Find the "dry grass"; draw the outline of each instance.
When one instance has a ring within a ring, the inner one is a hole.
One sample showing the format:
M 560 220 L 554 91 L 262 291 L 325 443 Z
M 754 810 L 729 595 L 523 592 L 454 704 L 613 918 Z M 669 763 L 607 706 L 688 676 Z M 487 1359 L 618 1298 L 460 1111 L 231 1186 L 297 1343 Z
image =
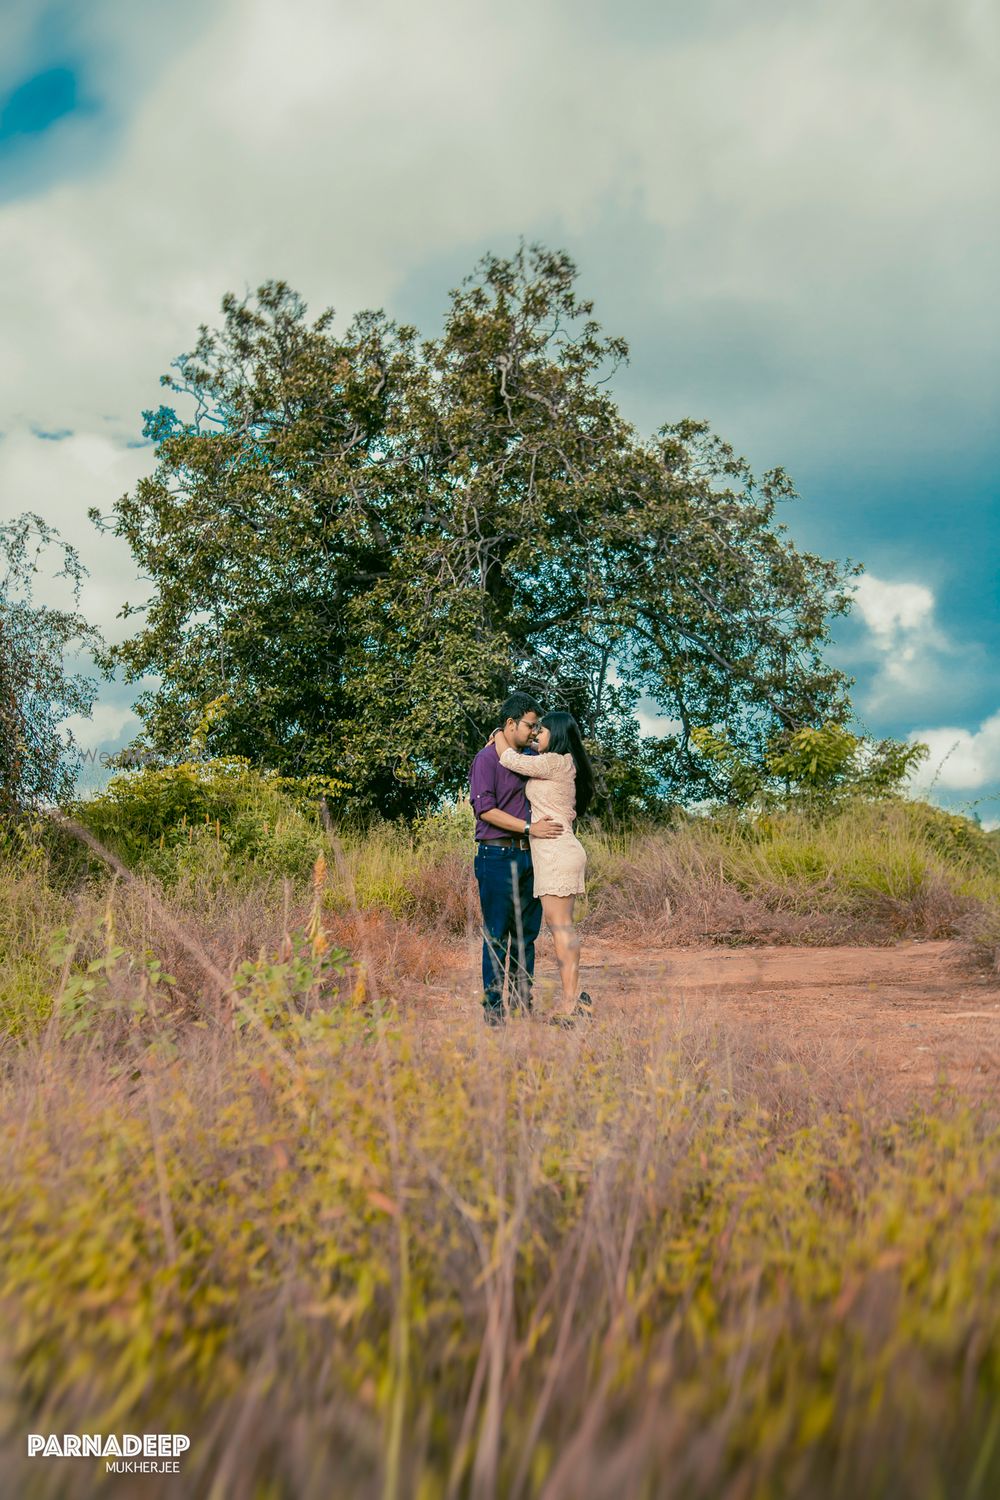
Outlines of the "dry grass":
M 206 1000 L 202 1027 L 104 1014 L 94 1033 L 66 1040 L 55 1029 L 8 1062 L 0 1092 L 0 1192 L 6 1445 L 0 1458 L 11 1493 L 73 1500 L 103 1493 L 96 1465 L 23 1459 L 25 1431 L 185 1431 L 193 1440 L 179 1489 L 142 1475 L 142 1494 L 264 1494 L 274 1497 L 509 1495 L 619 1500 L 622 1495 L 913 1497 L 994 1493 L 1000 1474 L 994 1440 L 1000 1334 L 997 1122 L 941 1098 L 935 1110 L 895 1121 L 855 1063 L 819 1071 L 772 1032 L 665 1014 L 651 996 L 571 1037 L 526 1022 L 497 1038 L 458 1014 L 446 1037 L 421 1019 L 336 1001 L 257 1029 L 233 1030 L 226 1005 Z
M 891 802 L 853 805 L 820 821 L 789 813 L 754 819 L 735 817 L 680 819 L 675 826 L 610 836 L 596 826 L 581 830 L 588 853 L 588 896 L 580 912 L 591 931 L 630 943 L 884 943 L 907 937 L 967 939 L 972 956 L 992 965 L 1000 952 L 1000 861 L 995 844 L 967 821 L 921 804 Z M 364 909 L 383 909 L 426 932 L 457 938 L 478 923 L 478 904 L 470 866 L 471 823 L 456 813 L 443 827 L 408 834 L 389 828 L 375 829 L 366 838 L 345 840 L 344 869 L 348 878 L 338 898 L 346 906 L 351 892 Z
M 614 840 L 597 836 L 590 840 L 591 924 L 595 931 L 620 935 L 623 941 L 771 943 L 887 943 L 903 937 L 965 937 L 992 963 L 1000 940 L 1000 865 L 993 845 L 969 823 L 917 803 L 860 804 L 820 822 L 792 814 L 749 820 L 702 819 L 683 822 L 670 831 L 640 832 Z
M 384 911 L 350 912 L 333 916 L 324 921 L 324 929 L 332 941 L 355 957 L 358 964 L 380 989 L 398 990 L 408 981 L 427 982 L 441 977 L 455 965 L 454 947 L 438 935 L 421 930 L 411 922 Z
M 852 803 L 819 818 L 797 811 L 677 819 L 675 826 L 611 835 L 591 823 L 580 830 L 589 854 L 590 926 L 629 942 L 887 942 L 899 937 L 967 937 L 978 955 L 992 963 L 1000 949 L 1000 859 L 999 846 L 971 822 L 923 804 L 892 800 Z M 265 892 L 265 910 L 274 910 L 282 876 L 307 901 L 311 865 L 326 846 L 322 823 L 301 801 L 259 772 L 213 763 L 121 778 L 105 794 L 76 809 L 79 817 L 137 871 L 155 878 L 197 922 L 203 910 L 219 914 L 226 939 L 245 952 L 246 938 L 228 932 L 227 906 L 245 901 L 245 892 Z M 328 897 L 335 912 L 380 911 L 433 937 L 458 938 L 479 920 L 471 868 L 472 813 L 467 805 L 445 809 L 408 827 L 384 824 L 343 832 Z M 52 842 L 53 855 L 72 872 L 80 856 L 62 840 Z

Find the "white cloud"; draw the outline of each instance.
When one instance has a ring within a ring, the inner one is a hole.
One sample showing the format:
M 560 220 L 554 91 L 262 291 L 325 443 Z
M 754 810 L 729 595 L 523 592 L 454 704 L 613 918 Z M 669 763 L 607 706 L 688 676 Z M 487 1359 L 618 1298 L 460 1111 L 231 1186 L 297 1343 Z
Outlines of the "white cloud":
M 682 721 L 668 716 L 653 712 L 640 709 L 635 713 L 641 735 L 661 737 L 675 736 L 681 733 L 683 729 Z
M 0 444 L 0 523 L 29 510 L 58 525 L 61 537 L 76 548 L 89 571 L 76 601 L 69 580 L 52 576 L 62 563 L 56 547 L 42 553 L 32 589 L 35 602 L 79 613 L 99 627 L 107 641 L 119 641 L 135 633 L 136 619 L 115 619 L 125 599 L 138 604 L 147 597 L 148 585 L 138 578 L 130 550 L 123 540 L 98 534 L 86 513 L 91 504 L 107 510 L 111 500 L 132 488 L 138 478 L 150 469 L 151 449 L 126 448 L 106 433 L 80 433 L 55 441 L 42 439 L 22 427 L 8 433 Z M 103 785 L 110 774 L 98 757 L 124 745 L 143 728 L 130 707 L 139 691 L 159 680 L 152 676 L 127 686 L 117 679 L 108 681 L 97 672 L 89 652 L 74 649 L 66 654 L 66 670 L 93 679 L 99 694 L 90 719 L 76 714 L 62 722 L 91 759 L 84 761 L 77 783 L 81 793 Z
M 140 722 L 127 706 L 107 702 L 97 704 L 90 718 L 74 715 L 66 719 L 62 727 L 72 732 L 77 744 L 86 747 L 97 747 L 124 740 L 126 731 L 130 737 L 142 727 Z
M 859 704 L 864 712 L 882 719 L 923 717 L 933 708 L 946 711 L 961 703 L 986 666 L 984 649 L 976 642 L 954 640 L 937 622 L 935 593 L 927 584 L 909 580 L 888 580 L 866 573 L 854 584 L 856 613 L 866 628 L 866 636 L 851 647 L 850 664 L 852 670 L 863 669 Z
M 232 0 L 219 7 L 196 44 L 173 58 L 140 104 L 113 162 L 83 183 L 62 183 L 40 198 L 10 203 L 0 214 L 0 248 L 10 269 L 5 296 L 15 320 L 11 356 L 0 373 L 0 402 L 38 422 L 80 428 L 99 410 L 130 418 L 155 395 L 157 378 L 175 354 L 191 345 L 199 321 L 214 321 L 223 291 L 242 291 L 273 275 L 286 276 L 311 300 L 315 311 L 333 301 L 344 314 L 385 301 L 416 260 L 491 236 L 510 238 L 548 214 L 581 224 L 620 164 L 621 143 L 593 108 L 588 82 L 594 59 L 575 28 L 559 38 L 556 13 L 475 11 L 456 0 L 425 8 L 383 3 L 359 9 L 301 0 L 277 8 L 267 0 Z M 558 45 L 562 65 L 553 74 L 549 49 Z M 535 48 L 524 48 L 526 28 L 539 33 Z
M 99 172 L 4 207 L 0 217 L 10 355 L 0 381 L 2 405 L 47 425 L 82 427 L 97 409 L 132 419 L 172 356 L 189 345 L 198 321 L 215 319 L 220 295 L 283 274 L 318 306 L 382 305 L 414 267 L 465 246 L 508 245 L 521 230 L 583 237 L 619 204 L 633 202 L 660 236 L 658 248 L 614 244 L 614 281 L 690 324 L 692 347 L 673 354 L 682 399 L 685 363 L 699 358 L 697 329 L 720 309 L 754 311 L 788 363 L 810 374 L 789 396 L 824 409 L 813 443 L 850 416 L 866 435 L 889 414 L 920 438 L 927 428 L 916 403 L 957 371 L 974 396 L 978 366 L 989 370 L 995 197 L 990 191 L 997 17 L 973 0 L 957 0 L 943 29 L 934 7 L 895 0 L 876 10 L 858 0 L 818 13 L 814 8 L 710 6 L 704 25 L 661 25 L 651 39 L 649 14 L 627 4 L 613 29 L 593 8 L 515 0 L 504 9 L 452 0 L 417 7 L 395 0 L 354 7 L 322 0 L 220 0 L 188 46 L 167 48 L 158 73 L 116 107 L 132 116 L 114 155 Z M 131 8 L 104 3 L 97 14 L 120 19 L 131 50 L 105 64 L 102 85 L 122 90 L 132 52 L 150 54 L 147 26 L 127 26 Z M 747 387 L 737 400 L 759 419 L 770 394 Z M 787 403 L 766 420 L 792 425 Z
M 117 141 L 136 104 L 168 62 L 195 35 L 210 0 L 176 0 L 168 7 L 137 6 L 125 0 L 90 0 L 82 7 L 71 0 L 6 0 L 0 11 L 0 102 L 30 80 L 55 67 L 74 76 L 75 107 L 40 132 L 21 133 L 0 143 L 0 199 L 41 198 L 58 181 L 97 174 L 113 160 Z
M 883 580 L 869 574 L 860 577 L 855 586 L 856 607 L 881 648 L 890 651 L 898 645 L 901 639 L 931 625 L 935 602 L 933 592 L 923 584 L 908 582 L 894 582 Z
M 920 741 L 930 746 L 930 757 L 914 777 L 914 789 L 925 792 L 931 788 L 946 790 L 966 790 L 981 789 L 993 783 L 1000 783 L 1000 711 L 983 722 L 976 732 L 956 727 L 929 728 L 913 731 L 909 737 L 911 743 Z
M 870 688 L 867 704 L 869 710 L 884 710 L 890 701 L 925 690 L 936 668 L 937 654 L 948 649 L 946 640 L 934 623 L 935 596 L 929 587 L 915 582 L 891 582 L 866 573 L 854 585 L 857 611 L 866 624 L 877 661 L 875 677 Z
M 143 731 L 143 725 L 127 705 L 111 702 L 101 702 L 96 705 L 90 719 L 75 715 L 65 721 L 61 727 L 63 731 L 71 730 L 81 753 L 76 782 L 76 795 L 87 796 L 104 788 L 117 769 L 109 765 L 110 758 Z
M 65 609 L 75 609 L 100 627 L 108 640 L 121 640 L 134 633 L 135 621 L 114 619 L 127 597 L 133 604 L 145 601 L 149 587 L 138 579 L 131 553 L 124 540 L 100 535 L 87 517 L 88 506 L 95 505 L 108 512 L 113 500 L 130 489 L 151 467 L 151 448 L 126 448 L 105 433 L 83 432 L 55 441 L 42 439 L 20 426 L 0 440 L 0 522 L 29 510 L 57 525 L 63 539 L 76 547 L 90 574 L 83 586 L 78 604 L 74 604 L 69 581 L 50 576 L 60 566 L 55 549 L 39 560 L 40 571 L 33 586 L 36 601 Z

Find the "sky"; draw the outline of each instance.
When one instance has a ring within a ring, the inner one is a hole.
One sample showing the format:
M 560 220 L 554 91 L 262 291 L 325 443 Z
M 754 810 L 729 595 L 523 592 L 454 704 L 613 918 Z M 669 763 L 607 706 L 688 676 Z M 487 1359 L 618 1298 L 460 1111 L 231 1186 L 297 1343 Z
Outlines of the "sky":
M 831 658 L 855 677 L 858 720 L 869 733 L 926 741 L 933 752 L 916 787 L 944 804 L 1000 821 L 1000 614 L 996 607 L 1000 535 L 1000 284 L 995 271 L 1000 205 L 996 158 L 1000 9 L 990 0 L 699 0 L 423 0 L 196 0 L 88 0 L 88 5 L 7 0 L 0 16 L 0 521 L 32 509 L 77 546 L 90 573 L 79 607 L 113 641 L 133 631 L 117 611 L 149 596 L 125 545 L 98 533 L 85 513 L 94 504 L 105 514 L 154 464 L 140 412 L 161 402 L 159 377 L 218 315 L 222 298 L 282 277 L 305 297 L 313 315 L 332 305 L 342 323 L 366 306 L 435 332 L 452 288 L 486 251 L 512 254 L 521 238 L 569 251 L 604 330 L 626 337 L 633 357 L 615 387 L 624 412 L 646 433 L 685 416 L 704 419 L 759 471 L 781 464 L 800 494 L 782 517 L 800 546 L 865 563 L 851 619 L 838 623 Z M 131 707 L 140 686 L 103 682 L 92 720 L 69 723 L 92 757 L 79 782 L 84 791 L 106 778 L 99 761 L 140 731 Z M 44 580 L 38 598 L 66 605 L 65 586 Z

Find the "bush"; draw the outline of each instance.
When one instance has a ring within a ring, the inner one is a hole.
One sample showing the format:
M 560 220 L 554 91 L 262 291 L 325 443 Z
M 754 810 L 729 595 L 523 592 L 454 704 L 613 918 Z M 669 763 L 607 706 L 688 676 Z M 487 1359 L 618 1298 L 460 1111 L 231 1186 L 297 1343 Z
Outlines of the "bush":
M 325 842 L 317 811 L 322 785 L 313 778 L 300 780 L 253 769 L 246 761 L 205 761 L 126 773 L 113 778 L 103 792 L 66 808 L 130 867 L 148 871 L 166 884 L 201 870 L 213 880 L 252 878 L 259 874 L 305 878 Z
M 705 727 L 696 727 L 691 734 L 692 746 L 710 768 L 719 793 L 730 805 L 804 810 L 820 816 L 834 812 L 852 800 L 884 798 L 901 794 L 912 771 L 929 755 L 929 747 L 921 743 L 909 745 L 892 739 L 877 741 L 851 733 L 840 723 L 828 722 L 820 726 L 774 731 L 761 758 L 756 759 L 734 746 L 726 735 Z

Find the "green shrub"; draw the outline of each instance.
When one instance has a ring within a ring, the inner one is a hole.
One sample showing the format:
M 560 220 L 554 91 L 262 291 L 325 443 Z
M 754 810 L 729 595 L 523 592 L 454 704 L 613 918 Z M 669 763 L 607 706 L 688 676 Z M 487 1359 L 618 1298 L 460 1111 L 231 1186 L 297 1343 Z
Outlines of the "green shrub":
M 820 816 L 833 812 L 849 800 L 860 798 L 878 799 L 901 794 L 911 772 L 930 754 L 926 744 L 907 744 L 891 739 L 876 741 L 851 733 L 841 723 L 829 722 L 817 727 L 803 727 L 773 733 L 762 756 L 756 758 L 734 746 L 726 734 L 704 726 L 694 728 L 691 737 L 693 748 L 711 767 L 725 801 L 740 806 L 799 808 Z
M 318 798 L 325 785 L 313 777 L 300 780 L 253 769 L 246 761 L 197 761 L 159 769 L 146 769 L 114 777 L 103 792 L 66 809 L 132 868 L 147 870 L 165 883 L 197 871 L 215 880 L 250 878 L 260 873 L 304 879 L 325 842 L 317 811 Z

